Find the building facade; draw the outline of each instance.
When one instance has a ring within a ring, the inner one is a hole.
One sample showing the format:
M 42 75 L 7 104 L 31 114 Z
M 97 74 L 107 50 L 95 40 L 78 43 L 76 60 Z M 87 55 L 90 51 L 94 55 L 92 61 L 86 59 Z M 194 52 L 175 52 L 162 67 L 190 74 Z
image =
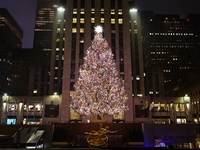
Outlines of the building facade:
M 149 25 L 148 34 L 143 42 L 145 58 L 145 63 L 146 83 L 146 87 L 147 91 L 149 91 L 148 95 L 161 96 L 165 96 L 167 89 L 165 89 L 165 84 L 170 82 L 174 79 L 177 79 L 182 75 L 180 74 L 199 69 L 199 61 L 197 47 L 196 36 L 195 31 L 191 23 L 186 19 L 180 19 L 178 15 L 163 15 L 157 14 L 150 20 Z
M 28 86 L 28 77 L 27 79 L 28 71 L 28 66 L 24 63 L 25 61 L 18 49 L 22 47 L 23 36 L 23 32 L 21 28 L 6 8 L 0 8 L 0 60 L 0 91 L 1 95 L 5 93 L 9 94 L 10 95 L 24 95 Z
M 59 123 L 62 118 L 62 111 L 63 99 L 62 95 L 56 95 L 41 96 L 16 96 L 18 97 L 6 95 L 2 96 L 1 124 L 29 124 L 27 125 L 36 124 L 44 124 Z M 197 106 L 191 102 L 190 97 L 186 96 L 182 97 L 152 97 L 148 96 L 144 97 L 133 97 L 134 103 L 133 107 L 135 115 L 135 123 L 158 124 L 179 124 L 194 123 L 198 123 L 200 119 L 195 116 L 195 111 L 200 111 L 199 107 L 195 107 Z M 88 121 L 76 114 L 71 113 L 70 117 L 76 119 L 68 121 L 71 123 L 77 122 L 84 123 L 88 123 Z M 117 123 L 121 122 L 122 123 L 127 121 L 120 117 L 116 118 L 115 116 L 112 120 L 108 120 L 109 123 Z
M 64 112 L 61 112 L 62 117 L 61 122 L 67 122 L 71 120 L 68 105 L 69 107 L 70 96 L 73 92 L 73 88 L 74 84 L 78 78 L 79 66 L 84 63 L 84 56 L 86 51 L 94 37 L 94 27 L 100 24 L 103 28 L 103 34 L 112 50 L 114 55 L 114 58 L 117 64 L 117 69 L 125 84 L 126 91 L 129 96 L 128 107 L 129 105 L 130 111 L 122 118 L 129 122 L 134 121 L 134 113 L 132 106 L 134 102 L 132 99 L 132 95 L 140 96 L 145 94 L 144 83 L 143 60 L 140 25 L 140 16 L 136 9 L 134 9 L 134 2 L 127 0 L 99 0 L 95 1 L 89 0 L 68 0 L 66 1 L 52 1 L 46 5 L 45 1 L 38 1 L 38 6 L 36 18 L 34 48 L 38 48 L 42 50 L 47 50 L 51 52 L 51 56 L 49 74 L 48 88 L 46 93 L 50 95 L 54 93 L 62 94 L 63 99 L 61 109 Z M 37 94 L 33 94 L 41 97 L 39 90 L 41 89 L 37 89 Z M 33 86 L 34 82 L 31 87 L 39 87 L 36 85 Z M 51 45 L 47 44 L 51 41 Z M 39 79 L 31 79 L 33 81 Z M 31 90 L 36 92 L 36 89 Z

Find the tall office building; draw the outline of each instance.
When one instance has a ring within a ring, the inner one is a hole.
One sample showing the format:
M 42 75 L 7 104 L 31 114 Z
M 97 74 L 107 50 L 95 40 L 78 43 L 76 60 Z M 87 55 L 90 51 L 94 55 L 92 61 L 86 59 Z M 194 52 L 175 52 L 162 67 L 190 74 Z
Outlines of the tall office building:
M 54 67 L 54 61 L 58 60 L 58 58 L 53 58 L 58 56 L 55 55 L 50 53 L 54 53 L 55 49 L 55 45 L 59 41 L 56 41 L 56 36 L 53 32 L 57 30 L 56 17 L 56 15 L 57 9 L 59 5 L 59 1 L 57 0 L 49 0 L 48 2 L 45 0 L 38 0 L 37 5 L 35 24 L 34 40 L 33 49 L 38 52 L 36 53 L 39 54 L 43 54 L 37 58 L 34 60 L 38 60 L 38 58 L 41 60 L 40 57 L 44 58 L 45 63 L 35 64 L 37 63 L 30 63 L 32 64 L 30 68 L 29 86 L 28 95 L 31 96 L 37 96 L 48 95 L 53 93 L 52 91 L 58 91 L 57 89 L 54 89 L 54 75 L 53 73 L 55 68 Z M 61 83 L 60 82 L 59 88 L 60 86 L 59 92 L 62 88 L 61 87 Z M 59 81 L 61 81 L 62 77 L 60 75 Z M 38 51 L 44 51 L 43 53 Z M 51 56 L 53 57 L 52 59 L 51 61 Z M 58 49 L 55 50 L 58 51 Z M 61 94 L 61 92 L 58 93 Z M 46 63 L 49 62 L 48 64 Z M 61 72 L 62 68 L 60 71 Z
M 6 93 L 10 95 L 22 95 L 27 94 L 27 90 L 26 92 L 28 79 L 26 77 L 28 73 L 28 68 L 24 62 L 24 58 L 20 56 L 18 52 L 18 49 L 22 47 L 23 34 L 23 30 L 21 28 L 6 8 L 0 8 L 0 67 L 0 94 L 2 94 Z
M 44 0 L 40 1 L 41 0 L 38 0 L 37 5 L 36 15 L 35 24 L 34 41 L 33 49 L 38 49 L 46 51 L 51 51 L 52 49 L 52 39 L 53 31 L 54 19 L 55 11 L 58 5 L 58 2 L 55 0 L 49 0 L 48 2 Z
M 144 41 L 145 66 L 146 79 L 148 81 L 146 85 L 148 93 L 147 94 L 155 96 L 165 96 L 165 91 L 167 91 L 165 88 L 165 83 L 168 83 L 174 79 L 178 78 L 183 73 L 193 70 L 197 70 L 199 67 L 198 54 L 195 40 L 196 40 L 194 29 L 191 24 L 187 19 L 180 19 L 178 15 L 160 15 L 158 14 L 153 17 L 149 23 L 148 35 Z M 179 90 L 174 88 L 173 90 Z
M 64 1 L 55 1 L 52 3 L 42 3 L 42 1 L 38 1 L 38 6 L 36 19 L 35 38 L 34 47 L 43 50 L 51 50 L 51 61 L 49 75 L 49 87 L 48 94 L 50 95 L 56 92 L 62 95 L 62 100 L 60 122 L 67 122 L 71 120 L 76 120 L 78 117 L 69 109 L 70 95 L 73 94 L 73 87 L 78 78 L 79 66 L 84 63 L 84 57 L 86 51 L 94 37 L 94 27 L 100 24 L 103 28 L 103 34 L 112 50 L 116 62 L 119 75 L 124 81 L 126 91 L 128 95 L 129 99 L 127 103 L 130 109 L 126 114 L 121 116 L 120 119 L 130 122 L 134 121 L 133 101 L 132 96 L 140 96 L 145 94 L 144 84 L 143 57 L 141 43 L 140 18 L 139 13 L 134 7 L 134 2 L 131 0 L 68 0 Z M 48 16 L 45 21 L 40 20 L 45 16 Z M 52 40 L 52 45 L 46 44 Z M 46 39 L 42 37 L 47 36 Z M 54 18 L 50 18 L 51 15 Z

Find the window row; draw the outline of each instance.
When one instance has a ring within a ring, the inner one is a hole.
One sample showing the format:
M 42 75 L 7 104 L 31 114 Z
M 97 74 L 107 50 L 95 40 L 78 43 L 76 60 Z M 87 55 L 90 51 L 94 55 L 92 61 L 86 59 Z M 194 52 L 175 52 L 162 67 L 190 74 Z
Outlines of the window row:
M 42 111 L 43 109 L 43 105 L 40 103 L 28 103 L 30 104 L 25 104 L 22 106 L 24 111 Z M 15 103 L 11 104 L 8 104 L 7 107 L 7 111 L 12 112 L 12 111 L 16 111 L 20 108 L 20 104 L 16 104 Z

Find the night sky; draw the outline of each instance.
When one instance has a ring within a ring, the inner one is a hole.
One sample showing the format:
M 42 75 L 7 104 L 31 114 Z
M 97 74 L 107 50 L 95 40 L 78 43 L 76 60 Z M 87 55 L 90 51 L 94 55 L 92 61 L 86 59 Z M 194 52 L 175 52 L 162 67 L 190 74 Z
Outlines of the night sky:
M 36 10 L 36 4 L 37 0 L 0 0 L 0 8 L 7 8 L 8 10 L 18 23 L 23 30 L 24 31 L 24 35 L 23 48 L 32 48 L 33 42 L 34 25 Z M 200 15 L 200 0 L 135 0 L 135 4 L 137 9 L 140 10 L 154 11 L 155 14 L 180 14 L 180 18 L 185 18 L 188 13 L 199 13 Z

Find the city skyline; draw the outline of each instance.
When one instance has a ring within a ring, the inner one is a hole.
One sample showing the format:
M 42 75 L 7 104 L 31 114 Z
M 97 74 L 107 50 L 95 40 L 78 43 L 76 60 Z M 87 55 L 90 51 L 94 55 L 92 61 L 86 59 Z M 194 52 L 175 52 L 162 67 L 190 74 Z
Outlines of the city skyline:
M 16 1 L 8 0 L 1 0 L 0 7 L 1 8 L 7 8 L 8 10 L 20 26 L 24 32 L 22 49 L 23 48 L 32 48 L 33 44 L 34 28 L 35 19 L 36 11 L 36 0 L 28 0 L 30 1 L 22 0 L 14 0 Z M 135 0 L 135 7 L 140 11 L 154 11 L 155 14 L 179 14 L 181 18 L 185 18 L 187 14 L 192 13 L 200 13 L 200 10 L 198 6 L 200 5 L 200 1 L 196 0 L 183 0 L 185 1 L 179 0 L 174 1 L 172 0 L 161 0 L 163 1 L 157 0 L 150 0 L 152 1 L 146 0 Z

